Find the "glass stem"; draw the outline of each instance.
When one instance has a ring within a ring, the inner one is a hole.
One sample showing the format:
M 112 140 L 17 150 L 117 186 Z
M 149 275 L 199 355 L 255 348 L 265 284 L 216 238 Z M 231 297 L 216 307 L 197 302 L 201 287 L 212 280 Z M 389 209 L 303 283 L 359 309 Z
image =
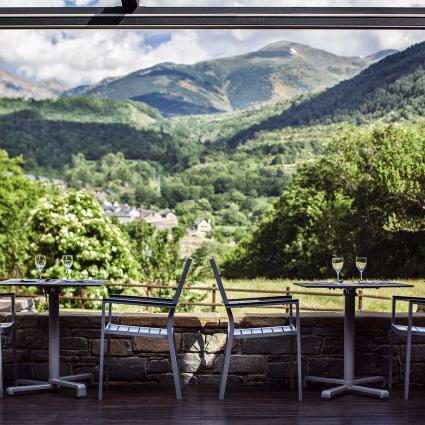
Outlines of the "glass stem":
M 362 272 L 361 270 L 360 272 L 360 281 L 362 282 L 363 281 Z
M 340 280 L 339 277 L 339 272 L 337 272 L 337 282 L 338 284 Z

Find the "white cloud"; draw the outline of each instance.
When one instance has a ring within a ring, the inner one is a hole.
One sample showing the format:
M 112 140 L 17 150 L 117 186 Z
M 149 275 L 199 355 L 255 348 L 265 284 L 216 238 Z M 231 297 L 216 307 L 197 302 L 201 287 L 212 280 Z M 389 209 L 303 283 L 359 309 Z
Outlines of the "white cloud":
M 53 31 L 0 31 L 0 67 L 34 79 L 47 79 L 56 78 L 69 86 L 98 81 L 106 77 L 122 75 L 160 62 L 169 61 L 183 63 L 192 63 L 206 59 L 238 54 L 258 49 L 271 42 L 279 40 L 289 40 L 303 43 L 344 55 L 366 55 L 382 49 L 394 48 L 402 49 L 414 43 L 425 39 L 425 31 L 340 31 L 262 30 L 196 30 L 152 31 L 119 30 Z M 318 1 L 294 0 L 284 5 L 332 5 L 332 1 Z M 264 0 L 233 0 L 226 2 L 226 6 L 237 5 L 264 5 Z M 149 37 L 153 34 L 170 34 L 159 44 L 152 46 Z M 66 0 L 40 0 L 37 5 L 63 6 Z M 167 0 L 167 5 L 172 6 L 195 4 L 194 0 Z M 223 5 L 225 0 L 198 0 L 195 5 Z M 14 0 L 14 6 L 34 5 L 35 1 L 25 0 Z M 121 3 L 116 0 L 101 0 L 101 5 L 113 5 Z M 356 5 L 365 5 L 365 2 L 351 0 L 339 4 Z M 92 4 L 93 0 L 74 0 L 74 4 L 83 5 Z M 282 5 L 282 0 L 268 0 L 267 6 Z M 147 0 L 147 5 L 160 5 L 162 0 Z M 379 0 L 375 0 L 371 5 L 381 5 L 390 3 Z M 0 7 L 10 5 L 10 1 L 0 0 Z

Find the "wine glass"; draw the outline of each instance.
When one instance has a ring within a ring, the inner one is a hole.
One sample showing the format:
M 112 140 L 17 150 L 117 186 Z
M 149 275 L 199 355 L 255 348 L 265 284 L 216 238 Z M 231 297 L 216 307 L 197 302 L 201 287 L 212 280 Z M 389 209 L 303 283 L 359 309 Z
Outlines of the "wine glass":
M 359 282 L 362 282 L 363 280 L 363 271 L 365 270 L 367 263 L 367 257 L 357 257 L 356 255 L 356 266 L 358 270 L 360 273 L 360 278 Z
M 46 264 L 46 256 L 44 255 L 36 255 L 35 258 L 35 263 L 36 267 L 39 272 L 39 280 L 41 283 L 42 279 L 42 272 Z
M 62 262 L 65 268 L 66 272 L 66 280 L 70 279 L 69 278 L 69 273 L 73 263 L 73 256 L 71 255 L 63 255 L 62 258 Z
M 337 274 L 337 283 L 341 282 L 340 281 L 339 275 L 343 267 L 344 261 L 342 257 L 333 257 L 332 260 L 332 265 L 334 269 Z

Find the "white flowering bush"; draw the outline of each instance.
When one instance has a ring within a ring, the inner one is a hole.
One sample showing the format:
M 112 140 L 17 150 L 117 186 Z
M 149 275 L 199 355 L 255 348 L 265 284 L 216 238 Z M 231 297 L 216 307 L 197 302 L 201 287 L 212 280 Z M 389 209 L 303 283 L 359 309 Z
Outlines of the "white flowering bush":
M 56 196 L 48 196 L 41 199 L 37 206 L 32 212 L 29 219 L 30 239 L 30 249 L 34 255 L 43 254 L 47 256 L 47 262 L 44 276 L 56 278 L 65 276 L 65 271 L 61 261 L 62 255 L 68 254 L 73 256 L 74 260 L 71 271 L 71 278 L 85 278 L 106 279 L 113 283 L 119 283 L 124 286 L 128 281 L 139 279 L 139 267 L 132 254 L 130 244 L 124 232 L 105 215 L 98 202 L 88 192 L 74 191 Z M 86 293 L 95 297 L 100 296 L 100 289 L 89 288 Z

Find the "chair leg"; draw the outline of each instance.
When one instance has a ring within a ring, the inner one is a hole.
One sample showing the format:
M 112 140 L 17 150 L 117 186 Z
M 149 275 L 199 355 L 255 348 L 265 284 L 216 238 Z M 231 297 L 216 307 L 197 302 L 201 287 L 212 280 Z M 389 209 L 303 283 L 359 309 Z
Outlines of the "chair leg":
M 99 385 L 98 396 L 98 400 L 102 400 L 103 398 L 103 386 L 104 366 L 104 357 L 105 339 L 103 325 L 102 327 L 101 336 L 100 348 L 100 352 L 99 373 Z
M 392 330 L 390 332 L 389 357 L 389 362 L 388 381 L 388 388 L 391 389 L 392 389 L 393 372 L 393 365 L 394 345 L 394 338 Z
M 111 345 L 111 336 L 112 335 L 108 334 L 107 339 L 107 350 L 106 369 L 105 380 L 107 389 L 109 388 L 110 378 L 110 365 Z
M 13 385 L 16 386 L 17 384 L 18 375 L 17 360 L 17 356 L 16 337 L 16 325 L 15 325 L 12 332 L 12 336 L 13 356 Z
M 303 396 L 302 393 L 303 382 L 302 381 L 302 364 L 301 341 L 300 328 L 298 323 L 297 329 L 297 333 L 296 337 L 297 343 L 297 360 L 298 390 L 298 400 L 301 401 Z
M 2 356 L 2 350 L 1 339 L 2 337 L 0 333 L 0 399 L 3 398 L 3 373 Z
M 405 375 L 404 394 L 404 399 L 408 401 L 409 395 L 410 374 L 411 353 L 411 333 L 409 333 L 407 338 L 406 347 L 405 371 Z
M 291 363 L 290 370 L 290 389 L 293 390 L 294 388 L 294 371 L 295 367 L 294 348 L 294 338 L 291 334 L 290 339 L 290 365 Z
M 233 344 L 233 334 L 229 333 L 227 338 L 226 347 L 224 355 L 223 367 L 220 379 L 220 388 L 219 399 L 222 400 L 224 399 L 226 387 L 229 368 L 230 362 L 231 353 Z
M 173 332 L 169 332 L 168 335 L 168 340 L 170 352 L 171 361 L 174 380 L 176 394 L 176 398 L 179 400 L 182 399 L 180 374 L 176 350 L 176 346 Z

